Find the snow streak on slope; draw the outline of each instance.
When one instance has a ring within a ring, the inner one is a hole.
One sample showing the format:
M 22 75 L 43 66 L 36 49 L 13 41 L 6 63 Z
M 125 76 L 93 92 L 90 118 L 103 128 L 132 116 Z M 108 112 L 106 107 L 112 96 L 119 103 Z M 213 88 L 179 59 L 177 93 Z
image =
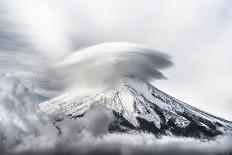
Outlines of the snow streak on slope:
M 205 138 L 212 137 L 224 133 L 232 128 L 231 122 L 225 120 L 214 116 L 191 106 L 176 99 L 168 95 L 142 80 L 135 78 L 125 78 L 118 89 L 107 89 L 100 91 L 93 91 L 90 93 L 83 95 L 79 95 L 74 91 L 48 101 L 44 102 L 39 105 L 43 111 L 56 120 L 61 120 L 65 117 L 73 118 L 82 117 L 92 104 L 101 104 L 105 106 L 114 113 L 115 119 L 110 128 L 113 131 L 121 131 L 140 130 L 150 132 L 157 134 L 167 134 L 183 136 L 203 137 Z

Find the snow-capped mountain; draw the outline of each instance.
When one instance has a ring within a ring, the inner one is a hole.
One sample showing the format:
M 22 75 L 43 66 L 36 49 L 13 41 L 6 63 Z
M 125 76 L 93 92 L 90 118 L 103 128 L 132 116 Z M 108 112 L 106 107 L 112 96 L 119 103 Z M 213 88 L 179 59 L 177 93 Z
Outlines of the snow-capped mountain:
M 134 130 L 154 133 L 157 135 L 173 135 L 190 137 L 209 138 L 222 134 L 232 129 L 232 123 L 228 121 L 205 112 L 193 107 L 170 96 L 151 85 L 147 82 L 136 78 L 124 78 L 124 79 L 119 88 L 113 89 L 105 89 L 101 91 L 97 91 L 80 95 L 74 91 L 71 92 L 39 104 L 40 109 L 56 121 L 61 121 L 65 116 L 74 119 L 83 116 L 88 109 L 94 104 L 99 104 L 103 105 L 113 113 L 114 119 L 109 126 L 109 131 L 114 132 L 127 132 Z

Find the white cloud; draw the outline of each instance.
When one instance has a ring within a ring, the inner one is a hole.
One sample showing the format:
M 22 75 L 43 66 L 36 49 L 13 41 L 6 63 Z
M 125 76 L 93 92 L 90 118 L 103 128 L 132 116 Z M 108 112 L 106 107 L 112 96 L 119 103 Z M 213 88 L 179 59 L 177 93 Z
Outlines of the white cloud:
M 78 49 L 98 43 L 116 41 L 134 42 L 149 45 L 172 56 L 176 67 L 166 71 L 166 75 L 170 80 L 160 82 L 156 81 L 155 85 L 176 97 L 219 116 L 231 119 L 230 93 L 232 89 L 231 84 L 231 57 L 230 46 L 232 29 L 231 0 L 179 0 L 175 1 L 169 0 L 164 1 L 106 0 L 93 1 L 81 0 L 76 1 L 54 0 L 41 1 L 35 0 L 28 1 L 24 0 L 5 0 L 2 9 L 0 30 L 1 38 L 1 73 L 12 67 L 14 74 L 22 73 L 26 77 L 35 69 L 43 78 L 39 77 L 35 80 L 41 85 L 55 82 L 56 87 L 60 85 L 55 78 L 56 74 L 51 68 L 54 61 Z M 76 124 L 66 120 L 63 125 L 64 134 L 57 137 L 57 131 L 46 117 L 36 112 L 30 90 L 22 84 L 18 79 L 1 81 L 0 108 L 0 150 L 10 154 L 38 153 L 76 153 L 77 149 L 81 154 L 98 153 L 132 154 L 144 152 L 148 154 L 161 153 L 159 154 L 180 153 L 209 154 L 231 152 L 231 136 L 219 136 L 214 141 L 206 142 L 189 138 L 175 138 L 165 137 L 157 140 L 153 135 L 145 134 L 112 134 L 98 131 L 99 127 L 89 126 L 86 120 L 92 120 L 91 116 Z M 45 94 L 49 92 L 45 89 L 51 88 L 52 84 L 41 90 Z M 52 92 L 63 88 L 52 88 Z M 111 117 L 102 123 L 107 124 Z M 17 32 L 18 36 L 9 32 Z M 44 75 L 50 80 L 44 80 Z M 6 18 L 9 23 L 4 24 Z M 104 117 L 109 115 L 103 113 Z M 17 50 L 18 55 L 14 56 Z M 101 152 L 103 147 L 105 152 Z
M 70 55 L 65 58 L 54 67 L 58 75 L 60 75 L 61 82 L 66 90 L 69 89 L 77 91 L 79 90 L 82 91 L 87 88 L 104 88 L 108 87 L 117 86 L 119 81 L 125 76 L 132 76 L 148 81 L 152 79 L 164 79 L 165 77 L 160 70 L 168 67 L 172 65 L 172 63 L 168 55 L 161 53 L 150 47 L 142 45 L 130 43 L 122 42 L 115 42 L 113 43 L 107 43 L 101 44 L 87 48 L 77 51 Z
M 47 117 L 40 112 L 35 104 L 34 105 L 30 94 L 31 90 L 25 87 L 20 81 L 20 79 L 8 75 L 8 76 L 1 76 L 1 83 L 4 82 L 8 85 L 1 85 L 0 106 L 0 150 L 1 154 L 19 155 L 24 154 L 81 154 L 85 155 L 90 154 L 120 154 L 124 155 L 141 154 L 196 154 L 211 154 L 209 155 L 215 154 L 232 153 L 231 147 L 232 141 L 231 134 L 218 136 L 213 140 L 210 141 L 191 138 L 171 137 L 166 137 L 158 138 L 151 134 L 145 133 L 109 133 L 107 129 L 109 124 L 113 118 L 112 113 L 102 106 L 94 106 L 81 118 L 73 120 L 65 119 L 61 122 L 53 124 Z M 55 128 L 59 126 L 59 130 Z

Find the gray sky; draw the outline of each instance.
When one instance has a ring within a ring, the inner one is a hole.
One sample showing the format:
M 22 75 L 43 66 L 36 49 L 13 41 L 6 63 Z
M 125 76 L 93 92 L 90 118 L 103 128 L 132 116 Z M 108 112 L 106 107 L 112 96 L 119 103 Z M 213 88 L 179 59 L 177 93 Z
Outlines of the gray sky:
M 9 51 L 18 51 L 23 58 L 16 57 L 18 61 L 25 60 L 25 55 L 37 55 L 50 61 L 56 60 L 73 51 L 99 43 L 115 41 L 120 41 L 133 42 L 148 45 L 171 56 L 174 66 L 163 71 L 168 80 L 164 80 L 154 81 L 154 85 L 169 94 L 183 101 L 213 114 L 227 119 L 232 120 L 232 79 L 232 60 L 231 44 L 232 36 L 232 1 L 228 0 L 140 0 L 100 0 L 96 1 L 88 0 L 25 0 L 1 0 L 2 5 L 1 12 L 0 27 L 1 59 L 6 59 L 6 55 L 15 55 L 9 53 Z M 6 49 L 3 43 L 9 43 L 10 38 L 5 41 L 6 35 L 17 33 L 23 34 L 25 40 L 17 39 L 9 44 L 12 49 Z M 29 47 L 33 49 L 33 54 L 20 47 L 24 46 Z M 46 64 L 41 70 L 44 72 L 49 70 Z M 1 69 L 10 65 L 0 63 Z M 35 62 L 41 62 L 38 56 Z M 17 43 L 17 50 L 13 47 Z M 10 23 L 11 27 L 5 23 Z

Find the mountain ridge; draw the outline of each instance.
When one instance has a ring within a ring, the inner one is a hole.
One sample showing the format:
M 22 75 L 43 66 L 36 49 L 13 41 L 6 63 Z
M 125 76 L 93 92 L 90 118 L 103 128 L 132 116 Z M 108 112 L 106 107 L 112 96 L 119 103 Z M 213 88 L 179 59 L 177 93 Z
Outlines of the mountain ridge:
M 147 82 L 137 78 L 128 77 L 123 79 L 122 83 L 118 89 L 110 89 L 108 88 L 101 91 L 98 91 L 83 95 L 78 96 L 75 91 L 66 94 L 39 104 L 40 109 L 43 111 L 56 121 L 59 121 L 66 117 L 73 119 L 83 116 L 88 109 L 94 104 L 99 104 L 103 105 L 113 113 L 114 117 L 114 121 L 109 126 L 109 130 L 112 132 L 127 132 L 133 130 L 135 130 L 154 133 L 156 135 L 171 135 L 202 138 L 211 138 L 221 134 L 223 134 L 232 129 L 232 124 L 231 122 L 198 109 L 171 96 L 158 89 Z

